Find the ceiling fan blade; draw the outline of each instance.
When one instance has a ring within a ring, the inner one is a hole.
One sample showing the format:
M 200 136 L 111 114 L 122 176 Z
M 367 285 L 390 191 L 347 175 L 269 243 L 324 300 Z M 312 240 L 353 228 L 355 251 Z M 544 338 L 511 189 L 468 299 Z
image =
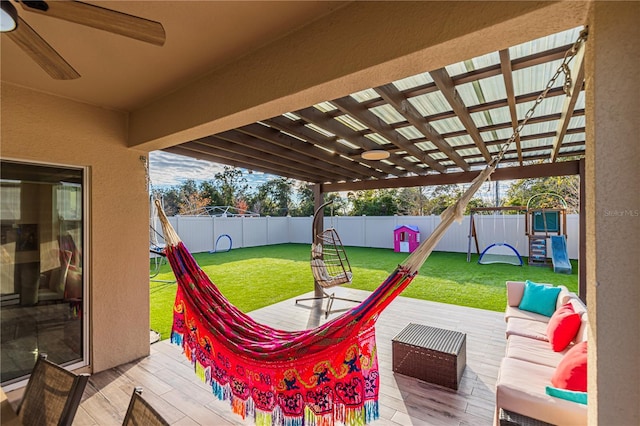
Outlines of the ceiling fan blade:
M 63 80 L 70 80 L 79 78 L 80 74 L 69 64 L 34 30 L 22 19 L 18 16 L 18 27 L 13 31 L 4 33 L 12 40 L 28 55 L 45 71 L 54 79 Z
M 20 3 L 25 10 L 68 21 L 147 42 L 161 47 L 165 41 L 165 32 L 161 23 L 109 9 L 77 1 L 21 1 Z

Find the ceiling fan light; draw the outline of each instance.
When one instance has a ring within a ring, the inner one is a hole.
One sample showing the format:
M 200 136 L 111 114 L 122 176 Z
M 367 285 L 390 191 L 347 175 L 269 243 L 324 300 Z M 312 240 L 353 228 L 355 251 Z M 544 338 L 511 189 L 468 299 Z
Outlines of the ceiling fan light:
M 0 15 L 0 32 L 7 32 L 15 30 L 17 27 L 18 16 L 15 7 L 7 0 L 2 0 L 0 3 L 1 10 Z
M 376 149 L 372 150 L 364 151 L 361 155 L 362 159 L 369 160 L 381 160 L 389 158 L 390 154 L 388 151 L 380 149 Z

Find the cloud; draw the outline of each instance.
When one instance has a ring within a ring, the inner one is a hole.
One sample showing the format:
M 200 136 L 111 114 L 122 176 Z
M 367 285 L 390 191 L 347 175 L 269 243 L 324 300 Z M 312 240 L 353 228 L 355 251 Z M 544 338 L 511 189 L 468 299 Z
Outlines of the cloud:
M 154 151 L 149 154 L 149 171 L 152 184 L 158 187 L 180 185 L 185 181 L 191 179 L 198 181 L 213 179 L 216 173 L 223 171 L 223 165 L 211 162 L 205 161 L 161 151 Z
M 149 173 L 152 186 L 156 188 L 178 186 L 187 180 L 192 179 L 198 183 L 209 180 L 213 180 L 216 173 L 224 171 L 224 165 L 217 163 L 196 159 L 189 157 L 161 151 L 154 151 L 149 154 Z M 276 176 L 258 172 L 241 169 L 252 190 L 271 179 L 278 177 Z

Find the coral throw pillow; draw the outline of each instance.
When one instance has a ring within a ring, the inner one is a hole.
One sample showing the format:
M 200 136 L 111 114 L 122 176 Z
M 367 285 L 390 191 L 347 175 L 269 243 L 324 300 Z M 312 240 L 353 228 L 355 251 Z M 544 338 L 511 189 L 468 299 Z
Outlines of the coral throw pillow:
M 540 314 L 550 318 L 556 309 L 556 304 L 557 298 L 561 290 L 561 288 L 548 285 L 538 284 L 528 280 L 526 280 L 522 299 L 519 305 L 520 309 Z
M 587 341 L 576 344 L 568 351 L 558 365 L 551 379 L 552 385 L 557 388 L 583 392 L 587 392 Z
M 572 303 L 567 303 L 554 312 L 549 321 L 547 328 L 547 337 L 553 350 L 557 352 L 563 351 L 575 337 L 581 325 L 581 318 L 579 314 L 575 312 Z

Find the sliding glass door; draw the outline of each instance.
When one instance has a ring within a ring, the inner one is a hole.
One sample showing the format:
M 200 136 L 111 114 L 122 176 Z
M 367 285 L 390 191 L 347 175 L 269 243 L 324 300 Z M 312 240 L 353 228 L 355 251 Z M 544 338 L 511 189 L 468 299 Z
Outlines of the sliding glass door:
M 3 385 L 21 380 L 30 373 L 39 353 L 47 353 L 50 360 L 65 365 L 83 361 L 85 350 L 84 326 L 85 296 L 84 276 L 86 259 L 83 255 L 85 226 L 85 171 L 81 168 L 31 164 L 2 160 L 0 171 L 0 236 L 1 250 L 0 333 L 1 381 Z

